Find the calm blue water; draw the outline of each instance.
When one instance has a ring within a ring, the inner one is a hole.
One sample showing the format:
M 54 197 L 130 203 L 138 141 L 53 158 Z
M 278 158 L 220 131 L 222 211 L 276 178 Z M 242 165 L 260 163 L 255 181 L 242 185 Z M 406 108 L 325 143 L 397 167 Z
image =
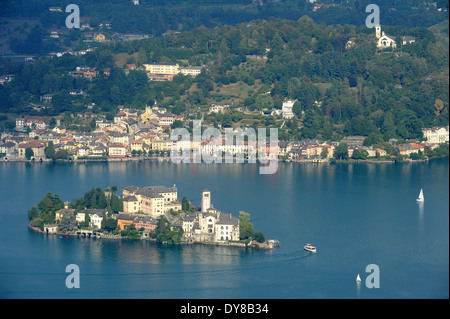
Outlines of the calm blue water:
M 302 298 L 449 298 L 449 170 L 448 159 L 416 164 L 378 164 L 326 165 L 282 163 L 275 175 L 259 175 L 257 164 L 175 164 L 164 162 L 92 164 L 48 164 L 0 163 L 0 298 L 273 298 L 277 299 Z M 199 245 L 163 246 L 147 242 L 80 239 L 45 236 L 27 229 L 27 211 L 49 191 L 57 193 L 66 201 L 81 196 L 91 187 L 164 185 L 169 186 L 178 186 L 179 200 L 184 196 L 199 205 L 201 190 L 205 187 L 212 191 L 212 202 L 215 207 L 238 216 L 240 209 L 250 213 L 252 223 L 268 237 L 280 240 L 283 245 L 271 252 L 237 248 L 212 247 Z M 76 264 L 80 267 L 81 289 L 68 289 L 65 285 L 67 264 Z M 367 264 L 377 264 L 380 270 L 380 288 L 368 289 L 365 285 Z M 317 254 L 306 253 L 302 248 L 307 242 L 318 246 Z M 422 206 L 414 201 L 423 186 L 426 201 Z M 357 286 L 354 280 L 359 272 L 362 284 Z

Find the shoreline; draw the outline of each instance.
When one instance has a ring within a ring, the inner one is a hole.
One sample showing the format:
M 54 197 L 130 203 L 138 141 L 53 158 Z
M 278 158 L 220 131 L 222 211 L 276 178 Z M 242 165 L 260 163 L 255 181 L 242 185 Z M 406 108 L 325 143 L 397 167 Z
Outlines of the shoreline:
M 28 163 L 32 164 L 53 163 L 93 163 L 102 163 L 133 162 L 145 162 L 149 161 L 151 162 L 155 161 L 162 162 L 171 162 L 171 157 L 155 157 L 135 158 L 131 157 L 129 158 L 117 158 L 95 159 L 62 160 L 55 161 L 51 159 L 28 160 L 19 158 L 6 159 L 0 158 L 0 163 Z M 437 159 L 444 159 L 449 157 L 436 157 L 432 158 L 413 160 L 409 159 L 398 162 L 394 160 L 375 160 L 371 159 L 365 160 L 337 160 L 333 161 L 327 160 L 310 159 L 306 160 L 278 160 L 278 163 L 300 163 L 323 164 L 349 164 L 382 163 L 394 164 L 397 163 L 419 163 Z M 230 164 L 236 164 L 234 162 Z M 247 165 L 247 162 L 243 163 Z M 192 164 L 191 162 L 186 164 Z M 219 164 L 218 162 L 213 164 Z M 200 164 L 205 162 L 201 162 Z
M 277 247 L 269 244 L 267 240 L 263 243 L 259 243 L 254 240 L 248 243 L 226 242 L 198 242 L 182 241 L 179 243 L 172 244 L 164 243 L 158 243 L 156 239 L 147 237 L 145 238 L 141 236 L 141 238 L 132 238 L 127 236 L 115 235 L 106 235 L 99 232 L 100 235 L 96 235 L 92 236 L 83 235 L 82 230 L 79 230 L 75 232 L 64 233 L 59 231 L 53 232 L 47 232 L 37 227 L 32 226 L 28 222 L 28 228 L 33 231 L 37 232 L 41 234 L 46 235 L 62 237 L 78 237 L 93 239 L 102 239 L 125 240 L 133 240 L 146 241 L 156 243 L 163 245 L 169 245 L 173 246 L 180 245 L 192 245 L 196 244 L 203 245 L 216 246 L 227 247 L 250 248 L 262 250 L 272 250 L 272 248 Z M 92 231 L 88 231 L 92 234 L 95 233 Z M 81 234 L 77 234 L 78 231 Z M 85 234 L 89 234 L 86 231 Z

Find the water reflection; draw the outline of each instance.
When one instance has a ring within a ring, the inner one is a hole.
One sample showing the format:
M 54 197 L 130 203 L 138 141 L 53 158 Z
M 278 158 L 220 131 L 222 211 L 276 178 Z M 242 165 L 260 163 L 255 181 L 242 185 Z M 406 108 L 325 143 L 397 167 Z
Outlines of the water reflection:
M 417 202 L 418 207 L 419 219 L 419 233 L 421 236 L 423 232 L 423 228 L 424 212 L 424 202 Z

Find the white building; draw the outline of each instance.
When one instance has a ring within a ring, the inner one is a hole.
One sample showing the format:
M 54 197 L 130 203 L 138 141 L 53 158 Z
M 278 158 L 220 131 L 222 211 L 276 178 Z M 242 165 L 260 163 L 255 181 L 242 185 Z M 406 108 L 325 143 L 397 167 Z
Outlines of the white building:
M 381 31 L 381 26 L 376 26 L 375 29 L 376 29 L 377 47 L 377 48 L 381 49 L 392 48 L 396 48 L 396 37 L 385 34 L 385 32 Z
M 294 102 L 295 104 L 296 100 L 291 100 L 287 99 L 289 100 L 284 100 L 282 106 L 282 117 L 285 119 L 290 119 L 294 117 L 293 108 Z
M 201 73 L 202 67 L 198 66 L 186 66 L 188 67 L 184 67 L 180 68 L 180 73 L 184 75 L 189 75 L 193 77 L 195 77 Z
M 446 127 L 440 127 L 424 128 L 422 129 L 424 138 L 426 138 L 428 143 L 434 143 L 439 144 L 449 142 L 449 126 L 444 126 Z
M 202 192 L 201 210 L 203 212 L 207 212 L 207 211 L 211 206 L 211 193 L 209 190 L 205 189 Z
M 229 103 L 212 103 L 209 109 L 209 113 L 220 113 L 218 112 L 224 113 L 225 109 L 230 107 L 231 104 Z

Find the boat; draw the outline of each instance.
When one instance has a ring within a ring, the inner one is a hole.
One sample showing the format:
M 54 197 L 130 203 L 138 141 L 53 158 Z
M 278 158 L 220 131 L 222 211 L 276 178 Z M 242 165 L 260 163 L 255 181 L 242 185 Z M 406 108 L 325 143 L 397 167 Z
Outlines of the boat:
M 418 202 L 424 202 L 424 200 L 423 189 L 421 188 L 419 195 L 419 197 L 415 200 Z
M 304 246 L 304 249 L 308 251 L 313 252 L 315 253 L 316 251 L 316 247 L 315 247 L 310 244 L 308 244 Z
M 358 273 L 356 280 L 356 282 L 361 282 L 361 279 L 359 274 Z

